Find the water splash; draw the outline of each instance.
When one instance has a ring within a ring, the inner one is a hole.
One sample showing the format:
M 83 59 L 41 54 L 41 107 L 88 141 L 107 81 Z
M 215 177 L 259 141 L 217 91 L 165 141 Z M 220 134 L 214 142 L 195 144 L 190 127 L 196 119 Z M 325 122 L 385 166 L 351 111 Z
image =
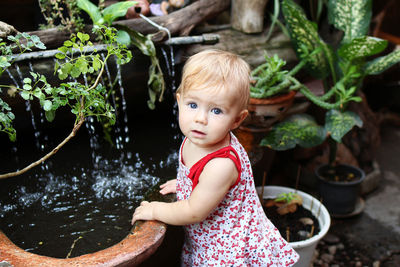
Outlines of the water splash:
M 14 234 L 23 236 L 29 231 L 29 240 L 24 239 L 21 245 L 25 250 L 40 254 L 41 250 L 47 245 L 49 251 L 54 251 L 54 241 L 57 247 L 69 247 L 77 237 L 82 236 L 89 242 L 93 241 L 96 248 L 91 247 L 92 251 L 86 251 L 84 247 L 77 250 L 83 254 L 99 250 L 98 242 L 107 247 L 126 236 L 130 229 L 129 220 L 134 209 L 142 199 L 145 192 L 162 179 L 173 178 L 175 173 L 178 154 L 174 140 L 180 136 L 174 132 L 171 136 L 171 125 L 163 126 L 165 131 L 162 136 L 153 132 L 135 133 L 136 142 L 130 142 L 128 122 L 127 106 L 121 74 L 121 67 L 116 63 L 116 80 L 112 82 L 109 66 L 105 66 L 106 73 L 110 89 L 118 83 L 120 97 L 111 95 L 114 107 L 119 109 L 117 121 L 120 131 L 116 136 L 119 145 L 116 150 L 104 145 L 103 140 L 96 132 L 96 126 L 93 120 L 88 123 L 87 127 L 90 138 L 98 138 L 85 143 L 88 147 L 88 162 L 83 163 L 71 157 L 79 158 L 77 154 L 85 153 L 87 149 L 78 145 L 64 162 L 55 162 L 50 165 L 50 171 L 30 174 L 21 179 L 21 185 L 0 181 L 0 193 L 6 197 L 0 198 L 0 221 L 2 229 L 8 228 L 6 234 Z M 168 74 L 174 76 L 173 57 L 171 53 L 171 65 Z M 163 144 L 163 149 L 153 147 L 154 139 Z M 168 52 L 165 52 L 166 62 L 169 62 Z M 62 254 L 52 256 L 59 257 L 66 257 Z M 155 123 L 164 125 L 165 121 Z M 90 152 L 93 159 L 90 163 Z M 100 237 L 103 241 L 95 241 Z M 38 245 L 39 241 L 44 245 Z

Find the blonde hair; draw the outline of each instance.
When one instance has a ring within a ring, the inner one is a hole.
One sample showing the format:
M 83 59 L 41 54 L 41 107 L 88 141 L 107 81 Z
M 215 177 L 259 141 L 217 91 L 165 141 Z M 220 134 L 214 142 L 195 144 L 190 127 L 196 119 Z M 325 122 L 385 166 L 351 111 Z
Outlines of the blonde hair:
M 211 49 L 213 50 L 205 50 L 190 57 L 187 61 L 183 69 L 182 80 L 177 92 L 178 93 L 183 95 L 190 90 L 199 90 L 212 88 L 236 95 L 238 103 L 244 109 L 246 109 L 249 100 L 250 88 L 250 67 L 244 60 L 237 55 L 226 51 Z

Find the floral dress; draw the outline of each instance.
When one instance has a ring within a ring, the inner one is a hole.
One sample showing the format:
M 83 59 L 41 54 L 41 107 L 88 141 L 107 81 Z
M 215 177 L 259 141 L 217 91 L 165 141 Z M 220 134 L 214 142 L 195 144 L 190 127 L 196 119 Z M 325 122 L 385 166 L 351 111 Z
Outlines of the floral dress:
M 278 230 L 267 218 L 260 203 L 255 187 L 250 162 L 246 152 L 235 136 L 231 132 L 231 145 L 205 156 L 189 169 L 184 164 L 182 158 L 182 149 L 186 140 L 182 143 L 179 155 L 179 166 L 177 178 L 177 200 L 188 199 L 196 185 L 203 168 L 211 158 L 222 157 L 231 158 L 237 167 L 239 174 L 236 184 L 232 186 L 222 201 L 210 214 L 204 221 L 195 224 L 185 225 L 185 241 L 181 257 L 182 266 L 291 266 L 298 260 L 299 256 L 295 251 L 281 236 Z

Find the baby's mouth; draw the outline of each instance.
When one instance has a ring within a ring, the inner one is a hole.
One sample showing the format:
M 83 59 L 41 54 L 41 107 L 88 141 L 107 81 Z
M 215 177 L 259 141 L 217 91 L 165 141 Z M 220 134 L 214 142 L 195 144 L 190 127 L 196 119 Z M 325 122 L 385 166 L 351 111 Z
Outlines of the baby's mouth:
M 197 130 L 192 130 L 192 133 L 196 135 L 203 135 L 201 136 L 205 135 L 205 133 Z

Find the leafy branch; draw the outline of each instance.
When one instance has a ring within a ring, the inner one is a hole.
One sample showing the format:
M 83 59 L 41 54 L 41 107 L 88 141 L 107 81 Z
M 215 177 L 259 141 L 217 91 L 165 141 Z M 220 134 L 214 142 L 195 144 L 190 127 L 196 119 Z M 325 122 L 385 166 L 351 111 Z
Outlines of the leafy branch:
M 117 35 L 116 39 L 119 43 L 128 45 L 132 44 L 138 48 L 143 54 L 150 57 L 151 64 L 149 68 L 148 90 L 149 94 L 149 99 L 147 103 L 150 109 L 154 109 L 156 100 L 162 102 L 165 89 L 165 83 L 163 73 L 157 56 L 155 47 L 152 38 L 153 34 L 146 35 L 146 36 L 123 25 L 118 25 Z M 118 18 L 125 15 L 128 9 L 139 2 L 133 1 L 123 1 L 113 4 L 102 10 L 88 0 L 78 0 L 77 3 L 78 7 L 85 11 L 90 17 L 94 25 L 109 25 Z
M 12 37 L 11 35 L 7 37 L 8 42 L 0 38 L 0 75 L 10 67 L 16 59 L 16 57 L 13 57 L 13 51 L 17 51 L 20 55 L 27 51 L 31 51 L 33 46 L 40 49 L 44 49 L 46 48 L 37 36 L 24 33 L 20 33 Z M 7 103 L 0 98 L 0 132 L 5 132 L 9 137 L 11 141 L 16 141 L 16 132 L 12 125 L 12 121 L 15 119 L 15 115 L 12 113 L 11 108 Z M 0 84 L 0 93 L 2 92 L 1 88 L 6 86 Z M 13 90 L 12 88 L 9 93 L 12 94 Z M 9 41 L 12 44 L 8 44 Z
M 0 175 L 0 179 L 16 176 L 21 174 L 40 164 L 53 155 L 75 135 L 87 117 L 94 116 L 99 120 L 105 118 L 104 123 L 108 123 L 112 125 L 115 123 L 115 116 L 113 107 L 107 101 L 107 92 L 105 87 L 99 83 L 101 77 L 103 73 L 106 62 L 111 56 L 116 56 L 118 64 L 123 64 L 129 62 L 132 56 L 130 51 L 125 46 L 116 42 L 116 29 L 103 26 L 95 26 L 93 31 L 103 36 L 103 40 L 107 45 L 107 52 L 103 61 L 95 51 L 87 54 L 86 49 L 93 45 L 89 39 L 89 35 L 80 32 L 69 40 L 65 41 L 63 46 L 58 49 L 61 52 L 56 55 L 57 61 L 55 67 L 55 71 L 61 80 L 69 78 L 77 78 L 84 74 L 89 73 L 96 74 L 96 78 L 92 84 L 88 85 L 84 85 L 76 81 L 72 82 L 62 83 L 58 86 L 54 87 L 47 82 L 46 77 L 38 73 L 30 72 L 31 78 L 24 78 L 22 88 L 13 88 L 15 95 L 17 91 L 23 99 L 28 100 L 37 99 L 45 112 L 46 118 L 49 121 L 54 120 L 56 110 L 62 106 L 68 106 L 76 117 L 72 131 L 64 140 L 51 151 L 41 158 L 21 170 Z M 1 112 L 0 119 L 6 120 L 3 124 L 10 127 L 11 123 L 10 116 Z M 72 50 L 77 48 L 80 53 L 76 57 Z M 9 112 L 8 105 L 1 108 Z

